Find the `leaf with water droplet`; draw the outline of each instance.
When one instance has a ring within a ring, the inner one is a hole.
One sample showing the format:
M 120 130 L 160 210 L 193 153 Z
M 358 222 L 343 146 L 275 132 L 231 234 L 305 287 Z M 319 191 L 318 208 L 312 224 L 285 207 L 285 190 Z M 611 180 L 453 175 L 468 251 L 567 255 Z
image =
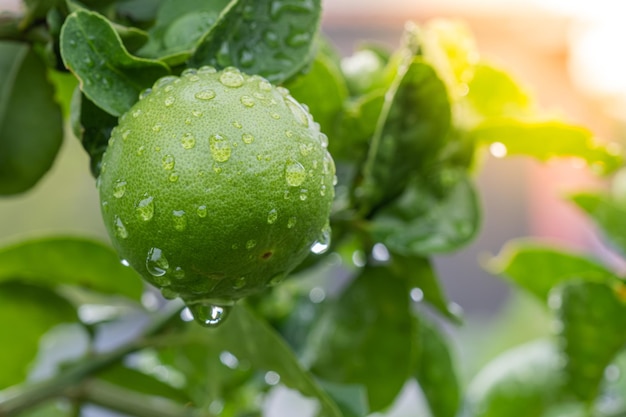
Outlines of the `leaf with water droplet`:
M 197 302 L 187 306 L 196 322 L 205 327 L 217 327 L 225 321 L 232 309 L 232 305 L 217 305 L 210 302 Z
M 66 67 L 75 74 L 78 79 L 82 81 L 81 88 L 84 94 L 98 106 L 114 116 L 119 116 L 126 112 L 137 100 L 140 93 L 146 88 L 150 87 L 155 80 L 167 74 L 169 69 L 166 65 L 159 61 L 136 57 L 128 53 L 119 36 L 109 21 L 99 14 L 84 10 L 78 10 L 71 14 L 66 20 L 61 31 L 60 40 L 61 56 Z M 84 81 L 93 78 L 96 74 L 107 80 L 110 88 L 105 88 L 103 83 L 98 82 L 89 84 Z M 84 62 L 87 57 L 98 63 L 103 62 L 93 68 Z M 74 47 L 70 43 L 71 39 L 75 41 Z
M 212 30 L 199 40 L 197 48 L 190 61 L 193 66 L 207 64 L 223 68 L 230 65 L 245 68 L 248 73 L 259 74 L 276 83 L 283 82 L 299 72 L 310 61 L 313 40 L 318 30 L 321 11 L 321 0 L 296 1 L 288 0 L 278 2 L 271 0 L 242 0 L 237 2 L 231 2 L 224 10 Z M 265 16 L 270 9 L 272 18 L 263 20 L 256 19 L 253 26 L 244 21 L 244 16 L 252 11 L 255 16 Z M 257 35 L 264 32 L 262 38 Z

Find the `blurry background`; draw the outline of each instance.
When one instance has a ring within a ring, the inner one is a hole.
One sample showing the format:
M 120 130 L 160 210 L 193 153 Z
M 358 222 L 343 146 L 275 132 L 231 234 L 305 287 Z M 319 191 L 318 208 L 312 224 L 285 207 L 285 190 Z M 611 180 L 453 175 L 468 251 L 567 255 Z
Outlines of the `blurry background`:
M 528 0 L 326 0 L 322 29 L 344 55 L 349 55 L 361 40 L 374 41 L 394 47 L 398 45 L 405 20 L 425 21 L 432 18 L 452 18 L 465 20 L 474 33 L 482 57 L 506 69 L 525 84 L 542 106 L 590 128 L 600 137 L 618 140 L 623 134 L 626 94 L 626 56 L 619 51 L 620 41 L 626 38 L 626 4 L 622 1 Z M 590 252 L 613 264 L 617 268 L 624 268 L 601 243 L 593 229 L 572 206 L 560 199 L 568 191 L 603 185 L 569 160 L 541 164 L 529 159 L 515 157 L 503 160 L 492 156 L 485 160 L 483 168 L 477 177 L 484 213 L 482 231 L 474 243 L 456 254 L 438 257 L 436 265 L 450 298 L 465 310 L 467 320 L 463 327 L 449 329 L 457 342 L 459 361 L 467 379 L 484 362 L 504 348 L 545 333 L 550 324 L 542 308 L 522 295 L 511 293 L 507 284 L 485 272 L 480 265 L 480 260 L 499 251 L 504 243 L 513 238 L 534 236 L 552 240 L 568 247 Z M 95 182 L 88 172 L 88 159 L 75 138 L 69 136 L 53 169 L 34 189 L 24 195 L 0 199 L 0 240 L 4 243 L 32 235 L 60 233 L 107 239 L 101 220 Z M 0 0 L 0 9 L 13 8 L 20 2 Z

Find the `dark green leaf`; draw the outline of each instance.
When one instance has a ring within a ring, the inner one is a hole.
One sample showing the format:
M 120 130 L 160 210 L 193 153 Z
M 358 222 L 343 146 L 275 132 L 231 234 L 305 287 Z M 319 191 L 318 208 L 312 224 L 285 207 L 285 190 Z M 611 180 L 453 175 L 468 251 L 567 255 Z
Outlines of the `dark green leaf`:
M 618 200 L 609 196 L 598 193 L 587 192 L 585 193 L 577 193 L 570 197 L 573 202 L 590 216 L 601 231 L 604 236 L 609 242 L 622 256 L 626 256 L 626 205 Z
M 462 320 L 455 311 L 450 308 L 450 304 L 442 289 L 439 281 L 429 259 L 425 257 L 417 256 L 404 256 L 392 253 L 392 267 L 396 275 L 406 280 L 409 289 L 418 288 L 422 291 L 424 301 L 430 304 L 446 317 L 458 323 Z
M 222 10 L 227 6 L 229 0 L 216 0 L 212 1 L 200 0 L 164 0 L 158 10 L 155 25 L 150 31 L 150 40 L 139 52 L 140 55 L 155 58 L 159 58 L 173 65 L 180 64 L 186 61 L 194 52 L 200 39 L 207 35 L 218 19 Z
M 480 222 L 480 211 L 475 189 L 467 174 L 459 170 L 449 170 L 441 171 L 441 178 L 434 182 L 442 181 L 449 184 L 439 191 L 421 179 L 415 179 L 397 200 L 377 213 L 370 226 L 370 231 L 375 240 L 383 243 L 392 251 L 405 256 L 424 255 L 453 251 L 466 244 L 476 235 Z
M 104 371 L 98 374 L 98 378 L 122 388 L 144 394 L 166 398 L 176 402 L 185 404 L 190 401 L 189 397 L 182 391 L 151 376 L 139 371 L 118 364 L 108 368 Z
M 420 319 L 415 322 L 417 328 L 416 359 L 415 357 L 416 368 L 415 375 L 427 400 L 433 417 L 454 417 L 459 407 L 461 396 L 459 382 L 450 350 L 449 343 L 435 326 L 424 319 Z
M 76 313 L 67 300 L 61 297 L 51 290 L 37 286 L 12 281 L 10 282 L 0 282 L 0 327 L 3 341 L 0 345 L 0 390 L 23 381 L 26 377 L 28 372 L 28 366 L 37 354 L 40 337 L 46 332 L 56 325 L 65 322 L 73 322 L 77 320 Z
M 148 23 L 152 23 L 156 18 L 157 13 L 164 0 L 125 0 L 116 2 L 117 14 L 122 18 L 130 21 L 142 27 Z
M 516 117 L 527 115 L 532 105 L 530 97 L 508 73 L 502 70 L 485 63 L 482 63 L 474 67 L 474 75 L 469 84 L 469 91 L 465 99 L 471 104 L 474 111 L 477 112 L 479 117 L 489 118 L 498 117 Z
M 91 172 L 94 177 L 98 176 L 100 172 L 102 156 L 106 150 L 112 129 L 118 124 L 117 118 L 111 115 L 98 107 L 77 89 L 74 94 L 72 102 L 72 112 L 71 117 L 74 133 L 81 142 L 84 148 L 90 156 L 90 166 Z
M 275 371 L 280 377 L 280 382 L 290 388 L 298 390 L 304 395 L 316 398 L 320 403 L 326 415 L 333 417 L 341 417 L 341 413 L 334 402 L 302 367 L 292 351 L 275 331 L 266 323 L 247 310 L 244 306 L 240 305 L 235 307 L 226 322 L 213 331 L 201 328 L 194 324 L 187 335 L 177 337 L 177 344 L 184 345 L 188 344 L 209 347 L 214 352 L 228 352 L 236 357 L 239 363 L 245 362 L 257 370 Z M 205 373 L 203 379 L 210 381 L 213 375 Z M 200 368 L 199 372 L 207 371 Z
M 375 133 L 377 122 L 380 116 L 384 103 L 386 90 L 382 89 L 378 89 L 356 99 L 346 104 L 344 111 L 341 114 L 338 124 L 338 128 L 335 137 L 330 137 L 329 144 L 329 150 L 335 160 L 343 160 L 353 162 L 361 160 L 361 156 L 366 153 L 371 139 Z
M 20 193 L 30 189 L 50 168 L 60 147 L 63 136 L 62 114 L 59 106 L 54 100 L 54 92 L 46 77 L 47 71 L 45 64 L 41 61 L 33 49 L 27 45 L 13 42 L 0 42 L 0 195 Z
M 592 132 L 585 128 L 564 123 L 559 121 L 527 122 L 511 119 L 494 119 L 479 125 L 471 132 L 477 141 L 490 144 L 498 142 L 506 146 L 506 155 L 525 155 L 534 157 L 541 161 L 545 161 L 555 157 L 576 157 L 585 161 L 596 171 L 600 173 L 609 173 L 620 167 L 623 162 L 623 157 L 608 147 L 595 143 Z
M 385 267 L 367 267 L 351 284 L 310 333 L 309 350 L 305 355 L 311 358 L 313 372 L 325 380 L 346 384 L 360 384 L 367 387 L 368 399 L 371 410 L 380 410 L 391 404 L 404 385 L 410 373 L 409 367 L 401 364 L 410 364 L 412 328 L 406 284 Z
M 444 145 L 450 126 L 450 105 L 445 86 L 431 66 L 425 63 L 419 57 L 412 60 L 406 69 L 401 69 L 390 91 L 386 95 L 385 101 L 371 145 L 366 163 L 363 170 L 363 180 L 358 195 L 365 207 L 365 212 L 400 194 L 414 173 L 425 169 L 426 165 L 436 160 L 438 153 Z
M 331 58 L 319 52 L 315 58 L 311 67 L 306 74 L 297 77 L 285 85 L 290 91 L 293 97 L 297 99 L 299 102 L 307 105 L 316 122 L 320 124 L 322 131 L 331 136 L 334 131 L 337 120 L 341 113 L 345 101 L 347 97 L 347 90 L 339 69 L 336 67 Z
M 190 62 L 191 66 L 210 65 L 220 68 L 235 66 L 248 73 L 262 75 L 272 82 L 278 84 L 287 80 L 303 69 L 312 58 L 312 43 L 318 30 L 321 11 L 321 0 L 286 0 L 282 1 L 262 0 L 233 0 L 226 8 L 215 26 L 201 41 Z
M 471 417 L 540 417 L 548 407 L 559 402 L 562 396 L 562 387 L 564 383 L 564 377 L 560 362 L 560 354 L 554 343 L 541 340 L 517 347 L 502 354 L 485 366 L 472 381 L 468 388 L 468 403 Z
M 139 93 L 144 89 L 150 87 L 159 78 L 168 74 L 169 70 L 166 65 L 158 61 L 135 57 L 129 54 L 111 23 L 99 14 L 79 9 L 67 18 L 61 32 L 61 52 L 65 66 L 79 79 L 82 92 L 98 106 L 113 116 L 119 116 L 124 113 L 137 101 Z
M 23 0 L 26 6 L 26 10 L 22 22 L 20 22 L 20 26 L 24 28 L 28 27 L 30 24 L 36 20 L 44 18 L 49 10 L 58 5 L 63 0 Z
M 556 312 L 560 321 L 561 347 L 566 356 L 565 368 L 568 388 L 579 398 L 590 403 L 595 400 L 606 368 L 626 343 L 626 287 L 624 283 L 612 287 L 604 283 L 579 281 L 566 284 L 551 294 L 551 306 Z
M 518 285 L 536 296 L 543 301 L 547 301 L 548 295 L 551 289 L 565 282 L 575 279 L 583 279 L 589 281 L 610 283 L 617 280 L 613 273 L 599 262 L 587 256 L 537 242 L 520 240 L 507 243 L 497 257 L 492 258 L 487 266 L 491 273 L 504 275 Z
M 125 296 L 136 300 L 140 299 L 142 292 L 142 283 L 135 271 L 121 265 L 117 254 L 107 246 L 97 242 L 85 239 L 56 237 L 31 240 L 0 248 L 0 282 L 16 279 L 48 286 L 65 285 L 76 285 L 92 291 Z

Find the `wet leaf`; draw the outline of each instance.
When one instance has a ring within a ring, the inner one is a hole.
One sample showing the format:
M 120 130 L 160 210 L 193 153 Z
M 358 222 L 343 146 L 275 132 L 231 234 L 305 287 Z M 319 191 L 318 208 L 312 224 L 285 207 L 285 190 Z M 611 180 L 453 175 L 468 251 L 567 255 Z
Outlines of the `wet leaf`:
M 543 301 L 547 301 L 550 290 L 563 283 L 574 279 L 609 283 L 617 280 L 614 274 L 598 261 L 586 255 L 570 251 L 543 243 L 523 240 L 508 242 L 498 255 L 490 260 L 487 267 L 491 273 L 503 275 L 518 285 L 536 296 Z
M 566 284 L 551 294 L 551 306 L 555 311 L 560 322 L 561 347 L 566 357 L 565 367 L 568 389 L 580 399 L 590 403 L 596 399 L 605 370 L 626 343 L 626 284 L 622 283 L 613 287 L 603 283 L 578 281 Z
M 200 42 L 196 51 L 190 61 L 191 66 L 211 65 L 220 68 L 235 66 L 247 73 L 262 75 L 273 83 L 280 84 L 300 72 L 312 58 L 312 44 L 318 29 L 321 11 L 321 0 L 285 0 L 281 1 L 265 0 L 233 0 L 228 5 L 213 28 Z M 264 19 L 258 18 L 265 15 Z
M 66 19 L 61 32 L 61 54 L 65 65 L 79 80 L 81 89 L 86 96 L 99 107 L 114 116 L 119 116 L 126 112 L 138 99 L 139 93 L 146 88 L 151 87 L 157 79 L 170 73 L 168 67 L 159 61 L 136 57 L 128 53 L 119 35 L 109 21 L 99 14 L 79 9 Z
M 437 180 L 434 186 L 416 178 L 398 199 L 376 214 L 370 226 L 370 232 L 376 241 L 382 242 L 392 251 L 405 256 L 450 252 L 468 243 L 477 233 L 480 222 L 480 210 L 478 206 L 478 200 L 474 186 L 465 173 L 459 170 L 447 170 L 440 173 L 445 183 L 451 182 L 438 191 Z
M 47 70 L 45 64 L 31 47 L 22 43 L 3 41 L 0 45 L 0 196 L 20 193 L 31 189 L 51 167 L 59 150 L 63 136 L 62 116 L 60 106 L 54 101 L 54 91 L 47 78 Z
M 461 400 L 461 388 L 450 350 L 449 342 L 433 324 L 421 318 L 414 323 L 417 329 L 416 355 L 415 360 L 416 368 L 415 375 L 427 400 L 433 417 L 452 417 L 456 416 Z
M 17 279 L 23 281 L 51 287 L 59 285 L 75 285 L 85 289 L 107 294 L 120 295 L 136 300 L 140 300 L 143 287 L 142 282 L 137 274 L 131 269 L 121 265 L 118 255 L 109 247 L 94 241 L 76 238 L 51 237 L 24 241 L 13 245 L 0 248 L 0 282 Z
M 28 373 L 28 366 L 36 356 L 41 336 L 57 324 L 77 321 L 76 312 L 69 302 L 51 290 L 43 287 L 12 281 L 0 282 L 0 336 L 4 342 L 0 344 L 0 390 L 24 381 Z
M 399 195 L 410 180 L 411 176 L 436 160 L 438 153 L 444 145 L 450 126 L 450 105 L 445 86 L 431 66 L 425 63 L 419 57 L 412 60 L 405 69 L 401 69 L 389 92 L 385 95 L 385 101 L 363 170 L 363 181 L 357 195 L 365 212 Z
M 322 379 L 338 383 L 364 385 L 367 389 L 369 405 L 372 411 L 380 410 L 391 404 L 402 388 L 410 373 L 409 367 L 397 365 L 410 363 L 412 326 L 406 284 L 385 267 L 367 267 L 353 282 L 320 320 L 310 334 L 308 350 L 305 355 L 312 363 L 311 370 Z
M 539 417 L 551 406 L 560 402 L 563 396 L 562 389 L 564 382 L 564 376 L 560 366 L 560 355 L 554 342 L 543 340 L 539 340 L 515 348 L 505 352 L 491 361 L 474 377 L 468 388 L 468 407 L 472 416 L 479 417 Z

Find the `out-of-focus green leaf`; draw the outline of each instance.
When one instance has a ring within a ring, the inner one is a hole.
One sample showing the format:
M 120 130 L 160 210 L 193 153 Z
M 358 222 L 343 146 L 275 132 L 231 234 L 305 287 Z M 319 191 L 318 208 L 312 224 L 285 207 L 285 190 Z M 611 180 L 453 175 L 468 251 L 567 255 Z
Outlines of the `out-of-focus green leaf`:
M 68 301 L 49 289 L 14 281 L 0 283 L 0 335 L 3 341 L 0 345 L 0 390 L 23 381 L 26 377 L 28 372 L 28 366 L 37 354 L 39 340 L 42 335 L 56 325 L 65 322 L 73 322 L 77 320 L 76 312 Z
M 0 43 L 0 195 L 14 194 L 26 191 L 35 185 L 50 168 L 62 143 L 63 131 L 61 109 L 54 99 L 54 92 L 46 77 L 47 71 L 45 64 L 39 58 L 33 49 L 26 44 L 5 41 Z
M 471 133 L 477 141 L 488 144 L 499 143 L 505 146 L 507 155 L 525 155 L 534 157 L 541 161 L 545 161 L 555 157 L 575 157 L 583 159 L 597 172 L 606 174 L 614 171 L 623 164 L 623 156 L 613 151 L 611 147 L 606 147 L 594 142 L 593 134 L 586 128 L 572 125 L 559 121 L 528 122 L 511 119 L 493 119 L 478 125 Z
M 277 333 L 266 323 L 249 311 L 242 305 L 238 305 L 233 310 L 226 321 L 216 329 L 208 330 L 193 324 L 188 333 L 175 337 L 174 346 L 193 346 L 206 347 L 200 352 L 206 354 L 206 348 L 211 348 L 213 352 L 228 352 L 230 361 L 224 361 L 236 367 L 244 363 L 256 370 L 272 371 L 280 375 L 280 382 L 290 388 L 300 391 L 303 395 L 316 398 L 320 403 L 325 415 L 332 417 L 341 417 L 341 413 L 335 403 L 321 388 L 308 372 L 303 369 L 293 352 Z M 210 370 L 198 369 L 207 383 L 212 383 Z M 194 366 L 193 362 L 189 363 Z
M 543 301 L 547 301 L 548 295 L 551 289 L 567 281 L 575 279 L 581 279 L 589 281 L 610 283 L 616 281 L 617 277 L 609 270 L 599 262 L 587 256 L 537 242 L 522 240 L 508 242 L 498 255 L 490 260 L 487 267 L 491 273 L 505 276 L 521 287 L 536 296 Z
M 565 378 L 561 369 L 560 354 L 555 344 L 550 341 L 541 340 L 517 347 L 502 354 L 485 366 L 471 382 L 468 388 L 467 398 L 470 415 L 474 417 L 540 417 L 550 406 L 560 402 Z
M 106 112 L 96 105 L 76 88 L 72 101 L 72 108 L 71 117 L 72 127 L 75 135 L 81 142 L 90 157 L 90 169 L 93 176 L 98 177 L 101 167 L 102 157 L 107 148 L 109 139 L 113 129 L 118 123 L 117 118 Z
M 149 41 L 138 53 L 143 56 L 162 59 L 172 65 L 181 64 L 192 56 L 200 40 L 208 34 L 218 20 L 221 12 L 230 2 L 229 0 L 216 0 L 212 1 L 200 0 L 164 0 L 160 6 L 156 15 L 155 25 L 151 28 Z
M 62 2 L 62 0 L 24 0 L 23 3 L 25 4 L 26 8 L 23 19 L 20 23 L 20 27 L 24 28 L 28 27 L 34 21 L 45 17 L 48 11 Z
M 511 76 L 507 72 L 485 63 L 482 63 L 475 66 L 473 76 L 468 85 L 470 90 L 465 98 L 479 117 L 487 118 L 504 117 L 517 117 L 528 114 L 532 104 L 531 98 Z
M 30 408 L 19 414 L 19 417 L 73 417 L 73 411 L 69 404 L 65 403 L 61 400 L 56 402 L 47 402 L 40 406 L 36 407 Z
M 367 387 L 369 405 L 372 411 L 380 410 L 391 404 L 403 386 L 411 372 L 408 366 L 399 366 L 410 363 L 412 328 L 406 284 L 385 267 L 366 267 L 320 320 L 310 334 L 308 350 L 304 355 L 312 364 L 311 368 L 314 373 L 325 380 L 346 384 L 360 384 Z
M 289 79 L 303 69 L 312 57 L 312 44 L 318 29 L 321 12 L 321 0 L 286 0 L 282 1 L 262 0 L 233 0 L 228 5 L 213 28 L 200 42 L 196 51 L 189 62 L 191 66 L 210 65 L 220 68 L 235 66 L 247 73 L 262 75 L 272 82 L 279 84 Z
M 397 276 L 407 280 L 408 288 L 418 288 L 422 291 L 424 301 L 430 304 L 444 316 L 458 323 L 461 319 L 456 312 L 450 309 L 450 304 L 441 287 L 437 277 L 429 259 L 421 256 L 404 256 L 394 253 L 392 256 L 392 262 L 391 266 Z
M 453 102 L 466 93 L 468 84 L 474 75 L 474 67 L 478 61 L 479 55 L 472 32 L 466 23 L 457 20 L 445 19 L 433 19 L 427 23 L 419 33 L 418 41 L 423 51 L 424 59 L 434 67 L 439 75 L 445 82 Z
M 151 86 L 159 78 L 169 73 L 168 67 L 159 61 L 135 57 L 129 54 L 111 23 L 99 14 L 79 9 L 66 19 L 61 32 L 61 54 L 65 65 L 79 80 L 81 89 L 85 95 L 99 107 L 115 117 L 124 113 L 136 102 L 141 91 Z
M 415 179 L 397 200 L 377 213 L 370 225 L 370 231 L 375 240 L 384 243 L 391 251 L 407 256 L 449 252 L 466 244 L 476 235 L 480 222 L 480 212 L 475 188 L 465 172 L 450 169 L 441 172 L 444 182 L 452 183 L 439 193 L 421 179 Z
M 569 198 L 590 217 L 591 217 L 611 246 L 617 250 L 622 256 L 626 256 L 626 205 L 618 200 L 608 195 L 604 195 L 600 193 L 586 192 L 575 194 Z
M 433 324 L 423 319 L 415 320 L 417 331 L 416 353 L 415 362 L 416 366 L 415 375 L 427 400 L 433 417 L 455 417 L 460 404 L 461 392 L 458 378 L 448 342 Z
M 363 170 L 363 181 L 358 192 L 358 196 L 367 212 L 401 193 L 413 174 L 423 169 L 428 164 L 436 160 L 438 153 L 444 145 L 450 126 L 450 105 L 444 84 L 438 77 L 434 69 L 419 58 L 415 58 L 399 74 L 390 90 L 385 97 L 385 101 Z
M 128 20 L 136 26 L 144 28 L 146 24 L 153 23 L 156 19 L 157 14 L 160 7 L 164 0 L 125 0 L 116 2 L 115 6 L 117 11 L 117 15 L 123 19 Z M 183 1 L 178 2 L 183 4 Z
M 565 284 L 551 293 L 551 306 L 555 311 L 560 322 L 561 348 L 566 356 L 565 370 L 567 375 L 567 385 L 570 391 L 579 398 L 590 403 L 595 400 L 606 368 L 626 343 L 626 287 L 624 283 L 612 287 L 604 283 L 579 281 Z
M 343 413 L 343 417 L 366 417 L 369 413 L 369 407 L 367 397 L 367 389 L 362 385 L 350 385 L 333 383 L 321 380 L 318 381 L 324 390 L 331 396 Z
M 78 84 L 77 80 L 72 74 L 53 70 L 48 70 L 48 76 L 54 87 L 55 93 L 55 100 L 60 104 L 63 115 L 63 119 L 70 117 L 71 111 L 71 103 L 73 94 Z
M 110 367 L 102 372 L 98 373 L 98 378 L 115 385 L 123 388 L 143 394 L 165 398 L 184 404 L 188 403 L 190 399 L 184 392 L 151 376 L 137 370 L 128 368 L 119 364 Z
M 335 160 L 343 160 L 353 162 L 359 161 L 368 149 L 369 143 L 375 132 L 378 119 L 379 119 L 385 100 L 385 89 L 379 89 L 362 96 L 355 100 L 351 101 L 346 104 L 338 122 L 338 128 L 334 137 L 329 137 L 329 150 Z
M 143 286 L 139 277 L 132 269 L 122 266 L 116 253 L 110 248 L 101 243 L 85 239 L 64 237 L 52 237 L 25 241 L 12 245 L 0 248 L 0 282 L 16 279 L 47 286 L 68 285 L 74 285 L 93 291 L 124 296 L 136 300 L 140 300 Z
M 319 52 L 315 58 L 311 67 L 306 74 L 299 76 L 284 85 L 298 101 L 307 105 L 316 122 L 320 123 L 322 132 L 331 135 L 335 130 L 335 126 L 338 118 L 341 114 L 343 106 L 348 94 L 345 83 L 341 75 L 340 71 L 335 65 L 331 58 Z

